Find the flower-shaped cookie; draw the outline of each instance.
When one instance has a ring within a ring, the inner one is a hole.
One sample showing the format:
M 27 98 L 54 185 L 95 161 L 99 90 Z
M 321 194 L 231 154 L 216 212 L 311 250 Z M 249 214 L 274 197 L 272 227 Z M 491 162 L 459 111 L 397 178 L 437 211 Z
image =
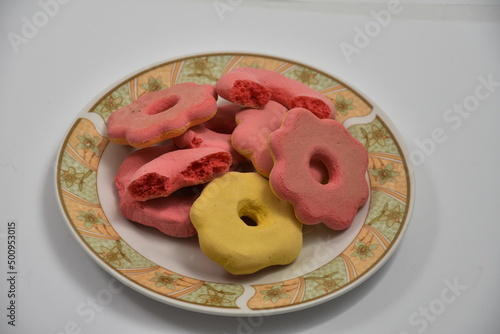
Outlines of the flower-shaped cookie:
M 179 148 L 187 148 L 210 147 L 218 148 L 230 152 L 232 156 L 233 163 L 243 162 L 246 159 L 232 146 L 231 139 L 231 135 L 236 126 L 235 116 L 243 109 L 243 107 L 235 104 L 227 104 L 225 105 L 219 106 L 217 112 L 214 117 L 207 121 L 191 128 L 179 136 L 172 138 L 172 142 Z
M 232 160 L 230 153 L 221 149 L 206 147 L 208 148 L 196 148 L 177 150 L 163 154 L 140 167 L 131 177 L 126 189 L 132 197 L 138 201 L 145 201 L 161 197 L 165 197 L 182 188 L 206 183 L 224 174 L 229 170 Z
M 274 163 L 269 179 L 272 190 L 280 198 L 293 204 L 296 216 L 302 223 L 310 225 L 322 223 L 334 230 L 341 230 L 350 226 L 358 210 L 368 199 L 369 191 L 366 179 L 366 173 L 368 165 L 368 154 L 363 145 L 353 137 L 341 123 L 331 119 L 319 119 L 306 109 L 296 108 L 288 112 L 281 127 L 269 136 L 269 147 L 273 155 Z M 324 166 L 326 175 L 320 181 L 311 174 L 311 163 L 319 160 Z
M 231 139 L 233 147 L 242 155 L 251 160 L 256 170 L 263 176 L 268 177 L 273 165 L 273 161 L 267 146 L 268 137 L 271 132 L 279 128 L 281 124 L 285 114 L 289 110 L 284 106 L 274 101 L 270 101 L 261 109 L 247 109 L 241 112 L 236 115 L 236 121 L 238 125 L 233 132 Z
M 190 209 L 192 204 L 198 196 L 202 188 L 196 186 L 184 188 L 174 193 L 167 197 L 158 198 L 140 202 L 135 200 L 127 190 L 127 186 L 136 171 L 146 164 L 163 155 L 176 150 L 175 145 L 161 145 L 136 150 L 125 159 L 120 166 L 115 178 L 115 183 L 118 190 L 120 210 L 126 218 L 143 225 L 153 227 L 168 235 L 176 237 L 189 237 L 195 235 L 196 231 L 190 220 L 189 215 Z
M 335 107 L 331 100 L 302 82 L 295 80 L 275 71 L 263 69 L 247 67 L 238 67 L 220 77 L 216 84 L 215 89 L 218 95 L 232 102 L 253 108 L 262 108 L 270 99 L 278 102 L 290 109 L 300 107 L 307 109 L 320 118 L 335 118 Z
M 197 84 L 193 82 L 184 82 L 162 90 L 147 93 L 131 104 L 117 110 L 110 115 L 107 126 L 108 136 L 111 141 L 118 144 L 126 144 L 140 148 L 147 147 L 184 133 L 189 127 L 199 124 L 213 117 L 217 109 L 217 96 L 212 85 L 206 84 Z
M 190 218 L 198 233 L 200 248 L 205 255 L 234 275 L 250 274 L 269 266 L 289 264 L 296 259 L 300 252 L 303 242 L 302 225 L 296 218 L 291 204 L 276 197 L 271 190 L 267 179 L 255 172 L 244 173 L 236 172 L 228 172 L 223 176 L 214 180 L 207 185 L 193 205 L 190 212 Z

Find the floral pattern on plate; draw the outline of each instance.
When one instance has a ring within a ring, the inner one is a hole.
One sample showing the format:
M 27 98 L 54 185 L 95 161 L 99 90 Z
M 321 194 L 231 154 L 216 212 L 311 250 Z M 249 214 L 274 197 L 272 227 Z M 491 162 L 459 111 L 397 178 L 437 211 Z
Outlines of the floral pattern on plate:
M 83 244 L 85 249 L 112 274 L 142 292 L 173 305 L 207 313 L 241 315 L 250 315 L 255 312 L 281 313 L 311 306 L 329 300 L 354 287 L 380 267 L 401 239 L 408 223 L 412 204 L 412 177 L 402 145 L 394 129 L 387 125 L 386 116 L 362 95 L 340 80 L 309 66 L 275 57 L 251 54 L 221 53 L 192 56 L 159 64 L 131 76 L 103 94 L 95 103 L 81 113 L 68 132 L 58 157 L 57 171 L 57 188 L 63 213 L 70 227 Z M 142 95 L 186 81 L 214 84 L 220 76 L 239 66 L 269 69 L 309 85 L 329 98 L 337 108 L 337 119 L 341 122 L 349 122 L 348 130 L 368 149 L 370 161 L 367 172 L 371 193 L 366 217 L 360 230 L 343 251 L 304 274 L 278 281 L 252 283 L 251 279 L 235 283 L 233 278 L 227 282 L 213 282 L 160 266 L 135 250 L 116 231 L 101 204 L 99 197 L 97 175 L 102 157 L 109 145 L 109 140 L 97 131 L 99 127 L 86 114 L 98 114 L 105 123 L 111 113 L 135 100 Z

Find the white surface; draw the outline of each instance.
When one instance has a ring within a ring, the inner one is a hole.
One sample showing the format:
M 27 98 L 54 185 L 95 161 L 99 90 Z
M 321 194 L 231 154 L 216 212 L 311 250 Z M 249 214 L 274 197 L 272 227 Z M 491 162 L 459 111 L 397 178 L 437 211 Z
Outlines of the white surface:
M 387 9 L 387 4 L 298 3 L 282 1 L 225 1 L 232 9 L 218 14 L 212 1 L 69 1 L 47 16 L 38 1 L 1 1 L 0 6 L 0 203 L 0 279 L 0 333 L 325 333 L 500 333 L 500 290 L 498 286 L 500 268 L 498 203 L 500 199 L 500 150 L 498 125 L 500 121 L 500 6 L 401 5 L 402 11 L 392 15 L 389 22 L 373 32 L 369 44 L 358 49 L 349 62 L 341 50 L 341 45 L 355 45 L 356 32 L 368 28 L 377 29 L 374 13 Z M 228 318 L 199 314 L 164 305 L 117 284 L 87 256 L 67 229 L 55 228 L 65 224 L 56 204 L 53 170 L 58 147 L 74 117 L 87 102 L 117 79 L 151 63 L 188 54 L 222 50 L 260 52 L 297 60 L 329 72 L 351 83 L 377 103 L 398 127 L 412 153 L 422 149 L 417 144 L 426 143 L 427 153 L 416 153 L 416 201 L 412 222 L 399 249 L 383 268 L 359 287 L 335 300 L 300 312 L 264 318 Z M 11 218 L 18 222 L 18 271 L 16 327 L 7 326 L 6 224 Z M 41 19 L 42 26 L 28 36 L 16 51 L 8 37 L 11 32 L 23 37 L 23 25 Z M 458 104 L 479 101 L 464 117 L 447 110 Z M 488 97 L 474 100 L 474 94 L 487 94 L 480 80 L 489 78 L 496 83 Z M 431 142 L 433 132 L 439 136 Z

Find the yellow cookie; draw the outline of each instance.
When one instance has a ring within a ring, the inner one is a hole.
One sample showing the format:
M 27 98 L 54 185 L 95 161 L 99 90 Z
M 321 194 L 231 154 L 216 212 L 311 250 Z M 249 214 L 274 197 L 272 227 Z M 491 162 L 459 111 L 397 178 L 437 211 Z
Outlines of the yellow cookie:
M 236 275 L 249 274 L 273 265 L 285 265 L 294 261 L 302 248 L 302 225 L 295 217 L 292 205 L 276 197 L 271 191 L 268 180 L 256 172 L 248 173 L 229 172 L 223 176 L 210 182 L 203 190 L 200 196 L 194 203 L 190 212 L 190 218 L 198 233 L 199 241 L 202 252 L 229 272 Z

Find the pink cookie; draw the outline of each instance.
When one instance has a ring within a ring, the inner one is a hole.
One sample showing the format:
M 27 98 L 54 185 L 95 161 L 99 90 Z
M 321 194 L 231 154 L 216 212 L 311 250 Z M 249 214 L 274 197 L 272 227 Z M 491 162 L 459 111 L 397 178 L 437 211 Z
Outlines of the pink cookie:
M 182 193 L 175 192 L 167 197 L 153 199 L 143 202 L 135 200 L 128 191 L 125 191 L 120 198 L 120 208 L 124 216 L 128 219 L 146 226 L 154 227 L 164 234 L 175 237 L 183 238 L 192 236 L 197 233 L 189 217 L 191 206 L 198 197 L 201 191 L 194 187 L 182 188 Z
M 241 106 L 232 104 L 219 107 L 215 116 L 206 122 L 195 126 L 189 129 L 184 133 L 177 137 L 172 138 L 172 142 L 178 147 L 183 148 L 212 147 L 221 149 L 230 152 L 232 156 L 233 163 L 244 161 L 246 159 L 234 149 L 231 143 L 231 134 L 236 126 L 235 116 L 242 108 Z
M 194 187 L 183 188 L 167 197 L 160 198 L 142 202 L 136 201 L 129 193 L 126 187 L 134 173 L 145 164 L 162 155 L 177 148 L 173 145 L 166 145 L 164 146 L 155 146 L 137 150 L 127 157 L 121 165 L 115 178 L 115 182 L 117 187 L 120 199 L 120 209 L 124 216 L 128 219 L 143 225 L 153 227 L 165 234 L 172 236 L 181 238 L 193 236 L 197 233 L 189 217 L 189 213 L 193 202 L 197 199 L 201 190 Z
M 274 167 L 271 172 L 269 179 L 272 190 L 280 198 L 293 204 L 296 216 L 302 223 L 310 225 L 322 222 L 333 230 L 341 230 L 350 226 L 358 210 L 368 199 L 369 191 L 366 179 L 366 173 L 368 165 L 368 154 L 363 145 L 353 137 L 341 123 L 331 119 L 320 119 L 311 114 L 307 109 L 297 108 L 288 112 L 280 129 L 273 132 L 269 138 L 269 147 L 274 157 Z M 328 173 L 325 178 L 324 182 L 318 182 L 311 174 L 309 170 L 312 161 L 321 161 Z
M 115 177 L 115 183 L 118 190 L 119 197 L 126 191 L 127 186 L 135 172 L 147 163 L 162 155 L 166 153 L 171 152 L 177 149 L 175 145 L 169 144 L 171 145 L 164 145 L 154 146 L 142 149 L 136 150 L 129 155 L 121 164 Z
M 279 128 L 288 109 L 284 106 L 274 101 L 270 101 L 261 109 L 247 109 L 241 112 L 236 115 L 236 121 L 238 125 L 233 132 L 231 139 L 234 147 L 240 154 L 251 160 L 256 170 L 263 176 L 268 177 L 273 165 L 273 160 L 268 149 L 267 143 L 269 134 L 273 131 Z
M 108 119 L 108 136 L 111 141 L 118 144 L 128 144 L 137 148 L 147 147 L 181 134 L 191 127 L 212 118 L 217 109 L 216 103 L 217 97 L 211 84 L 198 84 L 191 82 L 186 82 L 158 91 L 147 93 L 131 104 L 113 112 Z
M 164 154 L 144 165 L 134 173 L 127 187 L 128 191 L 135 200 L 144 201 L 155 198 L 168 196 L 180 188 L 206 183 L 226 173 L 231 165 L 232 161 L 231 155 L 229 152 L 214 148 L 193 148 L 177 150 Z
M 234 130 L 237 125 L 236 122 L 235 117 L 239 112 L 245 108 L 240 105 L 231 103 L 218 106 L 217 112 L 214 117 L 203 123 L 205 127 L 215 132 L 223 134 L 231 134 Z
M 306 85 L 300 82 L 273 71 L 262 69 L 246 67 L 239 67 L 229 72 L 221 77 L 216 84 L 215 89 L 218 95 L 232 102 L 253 108 L 261 108 L 270 100 L 274 100 L 284 105 L 289 109 L 300 107 L 307 109 L 320 118 L 335 118 L 335 109 L 333 104 L 328 98 Z

